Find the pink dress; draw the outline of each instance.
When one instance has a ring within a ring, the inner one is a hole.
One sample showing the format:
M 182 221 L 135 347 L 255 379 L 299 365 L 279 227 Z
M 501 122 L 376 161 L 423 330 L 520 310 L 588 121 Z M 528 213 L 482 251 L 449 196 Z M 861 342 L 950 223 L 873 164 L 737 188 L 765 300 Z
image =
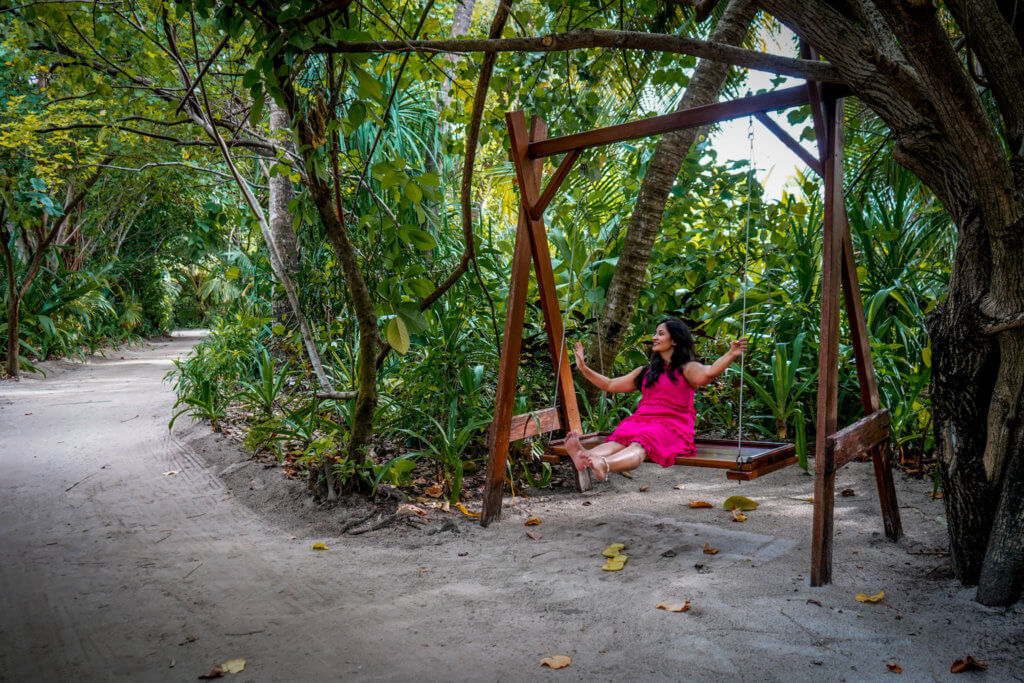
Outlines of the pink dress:
M 662 373 L 653 386 L 641 388 L 641 398 L 635 412 L 619 424 L 607 440 L 626 445 L 636 442 L 642 445 L 651 461 L 666 467 L 673 466 L 676 455 L 691 456 L 695 454 L 694 399 L 694 390 L 679 370 L 671 380 L 667 371 Z

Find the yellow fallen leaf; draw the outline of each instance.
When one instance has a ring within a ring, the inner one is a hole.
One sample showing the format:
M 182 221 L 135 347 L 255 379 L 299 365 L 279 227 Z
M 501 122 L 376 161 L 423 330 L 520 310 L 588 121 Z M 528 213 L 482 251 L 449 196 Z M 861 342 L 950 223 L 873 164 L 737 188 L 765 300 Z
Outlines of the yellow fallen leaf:
M 625 549 L 625 544 L 621 543 L 615 543 L 609 545 L 602 551 L 602 555 L 609 558 L 616 557 L 614 556 L 619 555 L 621 550 Z
M 715 548 L 711 548 L 709 543 L 705 543 L 702 553 L 712 555 L 719 553 L 719 549 Z
M 616 555 L 606 561 L 605 565 L 602 566 L 602 570 L 607 571 L 618 571 L 622 569 L 628 559 L 628 557 L 624 555 Z
M 747 516 L 743 514 L 739 508 L 732 508 L 732 520 L 735 522 L 743 522 L 747 520 Z
M 481 516 L 481 513 L 477 512 L 477 513 L 470 512 L 461 502 L 457 502 L 455 506 L 461 512 L 466 516 L 475 518 Z
M 245 659 L 239 658 L 225 662 L 220 665 L 221 669 L 227 673 L 235 674 L 239 673 L 245 669 L 246 662 Z
M 546 666 L 552 669 L 560 669 L 570 665 L 572 660 L 568 655 L 556 655 L 554 656 L 541 659 L 541 666 Z
M 535 526 L 541 524 L 541 519 L 538 517 L 531 517 L 524 522 L 524 526 Z
M 689 508 L 709 508 L 713 507 L 709 502 L 703 501 L 698 501 L 691 499 L 689 502 Z
M 318 542 L 313 544 L 312 549 L 317 550 L 326 550 L 330 548 L 322 542 Z
M 731 510 L 734 508 L 738 508 L 743 511 L 755 510 L 760 505 L 756 502 L 743 496 L 737 495 L 728 497 L 723 504 L 723 509 L 727 510 Z
M 885 591 L 880 591 L 879 593 L 873 596 L 869 596 L 864 593 L 860 593 L 855 596 L 855 598 L 858 602 L 865 603 L 877 603 L 883 599 L 885 595 Z
M 683 603 L 659 603 L 656 608 L 672 612 L 684 612 L 690 610 L 690 602 L 688 599 Z

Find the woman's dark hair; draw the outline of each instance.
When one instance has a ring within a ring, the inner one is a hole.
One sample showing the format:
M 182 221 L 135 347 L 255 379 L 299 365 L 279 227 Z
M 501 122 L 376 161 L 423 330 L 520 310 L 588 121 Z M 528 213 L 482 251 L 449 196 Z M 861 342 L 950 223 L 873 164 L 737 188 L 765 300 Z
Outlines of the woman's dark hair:
M 659 353 L 652 351 L 650 355 L 650 363 L 641 371 L 636 380 L 636 385 L 638 389 L 644 386 L 649 387 L 655 384 L 663 372 L 667 371 L 667 375 L 672 382 L 677 383 L 680 369 L 688 363 L 697 360 L 692 334 L 687 325 L 677 318 L 667 318 L 660 321 L 658 325 L 665 325 L 674 345 L 672 356 L 667 369 L 664 360 Z

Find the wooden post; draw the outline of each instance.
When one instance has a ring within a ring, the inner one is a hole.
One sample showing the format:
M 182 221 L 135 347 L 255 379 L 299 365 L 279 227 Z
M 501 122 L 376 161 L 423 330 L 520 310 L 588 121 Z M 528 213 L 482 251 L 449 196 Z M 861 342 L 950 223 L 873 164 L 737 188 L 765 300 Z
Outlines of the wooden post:
M 547 125 L 538 117 L 533 117 L 528 137 L 523 113 L 519 111 L 506 114 L 511 142 L 511 154 L 516 170 L 523 211 L 526 217 L 534 266 L 553 370 L 556 374 L 558 398 L 563 426 L 568 430 L 582 433 L 582 428 L 570 363 L 564 338 L 564 327 L 559 306 L 543 217 L 531 218 L 532 209 L 539 204 L 541 181 L 541 159 L 531 160 L 528 155 L 530 143 L 546 139 Z M 578 490 L 590 489 L 589 470 L 575 471 Z
M 842 274 L 842 286 L 856 365 L 862 403 L 866 416 L 879 411 L 880 403 L 858 280 L 851 233 L 844 205 L 842 208 L 841 220 L 843 247 Z M 902 526 L 896 497 L 888 448 L 883 444 L 870 449 L 883 520 L 883 527 L 888 538 L 898 540 L 902 535 Z
M 514 405 L 514 397 L 520 357 L 530 265 L 529 238 L 525 213 L 521 208 L 513 253 L 509 295 L 506 306 L 505 324 L 500 357 L 495 400 L 495 412 L 488 441 L 489 448 L 481 517 L 481 524 L 486 527 L 491 521 L 500 518 L 506 466 L 509 446 L 509 435 Z
M 837 215 L 842 215 L 843 121 L 841 114 L 841 100 L 825 100 L 823 104 L 825 124 L 824 193 L 824 229 L 822 257 L 822 306 L 820 328 L 819 371 L 815 454 L 814 514 L 813 518 L 811 586 L 819 586 L 831 582 L 831 572 L 835 476 L 834 455 L 826 447 L 826 438 L 837 430 L 838 390 L 838 346 L 842 241 L 842 231 L 836 220 Z

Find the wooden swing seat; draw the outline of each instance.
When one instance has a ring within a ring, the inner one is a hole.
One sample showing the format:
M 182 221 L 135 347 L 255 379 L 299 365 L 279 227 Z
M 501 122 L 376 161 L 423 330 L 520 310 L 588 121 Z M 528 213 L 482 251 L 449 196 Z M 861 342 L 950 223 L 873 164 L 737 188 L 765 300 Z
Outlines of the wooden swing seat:
M 748 481 L 791 465 L 797 462 L 794 444 L 778 442 L 741 441 L 739 457 L 737 457 L 737 440 L 703 439 L 695 439 L 696 456 L 677 456 L 675 465 L 680 466 L 726 469 L 726 477 L 733 480 Z M 568 457 L 563 438 L 551 441 L 541 461 L 556 463 Z M 604 442 L 611 432 L 598 432 L 583 435 L 580 440 L 584 447 L 590 448 Z

